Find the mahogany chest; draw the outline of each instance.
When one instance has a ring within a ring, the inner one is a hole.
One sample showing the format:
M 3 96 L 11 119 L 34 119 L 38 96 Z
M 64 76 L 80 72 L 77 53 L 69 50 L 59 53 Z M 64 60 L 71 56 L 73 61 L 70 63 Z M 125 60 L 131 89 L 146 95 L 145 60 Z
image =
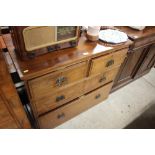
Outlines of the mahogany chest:
M 120 45 L 110 46 L 103 43 L 99 41 L 97 42 L 88 42 L 84 34 L 80 37 L 78 46 L 73 48 L 66 49 L 55 52 L 44 54 L 46 55 L 39 56 L 32 60 L 22 61 L 14 52 L 14 48 L 10 34 L 2 36 L 4 39 L 21 78 L 25 83 L 26 88 L 28 93 L 30 102 L 37 124 L 36 128 L 53 128 L 70 119 L 93 106 L 103 101 L 108 97 L 112 87 L 113 82 L 120 67 L 126 56 L 129 46 L 133 43 L 129 40 L 125 43 Z

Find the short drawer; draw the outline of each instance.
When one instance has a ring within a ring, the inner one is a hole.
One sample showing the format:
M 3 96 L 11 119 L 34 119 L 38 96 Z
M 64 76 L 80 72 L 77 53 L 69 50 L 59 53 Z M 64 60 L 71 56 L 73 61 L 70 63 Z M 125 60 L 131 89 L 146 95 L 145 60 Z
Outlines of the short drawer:
M 117 66 L 121 66 L 119 65 L 125 60 L 123 59 L 127 56 L 126 55 L 128 49 L 125 49 L 118 51 L 114 53 L 103 56 L 96 58 L 92 59 L 91 66 L 90 70 L 89 75 L 92 75 L 102 73 L 113 68 Z
M 48 94 L 53 93 L 62 88 L 65 86 L 66 86 L 75 82 L 77 82 L 83 79 L 86 75 L 87 66 L 87 62 L 83 62 L 66 68 L 59 71 L 53 72 L 55 73 L 50 73 L 46 75 L 40 77 L 29 81 L 28 83 L 30 90 L 30 91 L 32 98 L 39 98 L 43 96 L 43 97 Z
M 86 95 L 85 95 L 78 99 L 68 104 L 63 106 L 64 107 L 59 108 L 56 110 L 48 113 L 40 117 L 39 116 L 39 120 L 40 128 L 53 128 L 72 118 L 77 115 L 95 105 L 101 102 L 107 98 L 111 89 L 112 85 L 112 83 L 110 83 L 106 85 L 105 86 L 98 89 Z
M 43 97 L 39 99 L 33 100 L 32 101 L 36 106 L 37 111 L 39 115 L 54 109 L 74 99 L 78 97 L 83 94 L 84 86 L 84 81 L 80 82 L 79 82 L 68 87 L 65 87 L 65 88 L 58 91 L 54 93 L 50 92 L 52 93 L 50 95 L 46 95 Z
M 107 83 L 112 82 L 115 78 L 118 71 L 120 67 L 117 67 L 113 68 L 113 69 L 100 74 L 98 74 L 94 76 L 88 77 L 85 82 L 84 91 L 86 93 L 95 89 Z

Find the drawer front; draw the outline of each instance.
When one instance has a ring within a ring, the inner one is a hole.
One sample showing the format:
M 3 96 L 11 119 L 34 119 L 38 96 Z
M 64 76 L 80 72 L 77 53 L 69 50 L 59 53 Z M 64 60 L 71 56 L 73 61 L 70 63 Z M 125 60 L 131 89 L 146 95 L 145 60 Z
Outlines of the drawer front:
M 155 42 L 155 36 L 150 36 L 152 37 L 147 37 L 140 39 L 138 40 L 140 41 L 136 41 L 134 45 L 134 48 L 136 48 L 152 43 L 150 42 Z
M 52 110 L 72 100 L 78 97 L 83 94 L 84 87 L 84 83 L 83 81 L 78 83 L 77 83 L 65 88 L 54 93 L 48 96 L 45 96 L 39 99 L 32 101 L 36 106 L 37 111 L 39 115 L 51 110 Z
M 39 116 L 39 120 L 40 128 L 53 128 L 59 125 L 77 115 L 95 105 L 101 102 L 107 98 L 112 86 L 112 83 L 109 83 L 103 87 L 96 90 L 86 95 L 85 95 L 78 99 L 56 110 L 48 113 L 40 117 Z
M 127 50 L 128 49 L 124 49 L 122 50 L 121 50 L 112 54 L 107 55 L 96 58 L 93 59 L 91 63 L 91 67 L 90 70 L 89 75 L 93 75 L 97 74 L 102 73 L 113 68 L 117 66 L 121 66 L 120 65 L 123 61 L 126 56 Z
M 96 75 L 88 78 L 87 79 L 85 82 L 85 86 L 84 89 L 85 93 L 86 93 L 95 89 L 101 86 L 114 80 L 118 71 L 120 67 L 115 67 L 114 69 L 107 71 L 101 74 Z
M 51 73 L 35 79 L 29 81 L 28 83 L 30 90 L 30 91 L 32 98 L 40 98 L 41 96 L 44 97 L 44 95 L 50 94 L 52 92 L 53 94 L 53 92 L 63 88 L 63 87 L 78 81 L 82 79 L 86 76 L 87 63 L 85 62 L 83 62 L 72 66 L 65 69 L 59 70 L 61 71 L 56 71 L 55 73 Z

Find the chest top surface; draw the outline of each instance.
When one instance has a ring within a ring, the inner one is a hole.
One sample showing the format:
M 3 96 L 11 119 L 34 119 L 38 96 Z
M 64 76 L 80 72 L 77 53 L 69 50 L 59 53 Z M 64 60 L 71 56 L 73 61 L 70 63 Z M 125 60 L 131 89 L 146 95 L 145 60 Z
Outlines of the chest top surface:
M 109 45 L 105 44 L 100 41 L 95 42 L 91 42 L 86 39 L 85 34 L 82 34 L 79 41 L 78 46 L 74 48 L 63 49 L 63 50 L 53 52 L 42 55 L 30 60 L 23 61 L 15 54 L 14 49 L 10 33 L 9 34 L 3 35 L 3 38 L 7 47 L 16 67 L 21 79 L 26 80 L 28 80 L 32 78 L 46 74 L 59 68 L 63 68 L 65 66 L 69 66 L 69 65 L 88 60 L 94 57 L 101 56 L 101 55 L 110 53 L 124 48 L 128 48 L 132 43 L 133 42 L 129 40 L 125 43 L 117 45 Z

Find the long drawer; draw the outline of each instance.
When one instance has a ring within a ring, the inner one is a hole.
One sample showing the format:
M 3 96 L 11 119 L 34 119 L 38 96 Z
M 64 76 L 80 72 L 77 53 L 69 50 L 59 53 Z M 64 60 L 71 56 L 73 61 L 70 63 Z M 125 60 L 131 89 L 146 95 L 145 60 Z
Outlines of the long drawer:
M 79 82 L 68 87 L 65 87 L 65 88 L 58 91 L 54 93 L 50 92 L 52 93 L 50 95 L 46 95 L 43 97 L 35 100 L 35 99 L 31 101 L 36 105 L 36 108 L 39 115 L 51 110 L 52 110 L 72 100 L 78 97 L 83 94 L 84 87 L 84 83 L 86 82 L 82 81 L 80 82 Z
M 127 56 L 126 55 L 128 49 L 124 49 L 119 51 L 118 51 L 114 53 L 103 56 L 96 58 L 92 59 L 91 66 L 90 70 L 89 75 L 93 75 L 105 72 L 106 71 L 112 69 L 117 66 L 121 66 L 119 65 L 125 60 L 123 59 Z
M 84 91 L 86 93 L 95 89 L 101 86 L 114 80 L 115 77 L 119 69 L 119 67 L 116 67 L 113 69 L 100 74 L 94 75 L 96 76 L 91 76 L 89 77 L 85 80 Z
M 108 84 L 88 94 L 83 96 L 76 100 L 68 104 L 63 106 L 64 107 L 58 108 L 58 109 L 48 113 L 42 116 L 40 116 L 38 120 L 39 120 L 40 128 L 53 128 L 59 125 L 77 115 L 91 107 L 101 102 L 107 98 L 111 89 L 112 85 L 112 82 Z
M 86 76 L 87 66 L 87 62 L 81 62 L 83 63 L 76 64 L 67 68 L 63 69 L 60 70 L 53 73 L 50 73 L 46 75 L 39 77 L 29 81 L 28 83 L 30 90 L 30 91 L 32 98 L 38 98 L 43 97 L 48 94 L 55 92 L 64 87 L 75 82 L 77 82 L 84 78 Z

